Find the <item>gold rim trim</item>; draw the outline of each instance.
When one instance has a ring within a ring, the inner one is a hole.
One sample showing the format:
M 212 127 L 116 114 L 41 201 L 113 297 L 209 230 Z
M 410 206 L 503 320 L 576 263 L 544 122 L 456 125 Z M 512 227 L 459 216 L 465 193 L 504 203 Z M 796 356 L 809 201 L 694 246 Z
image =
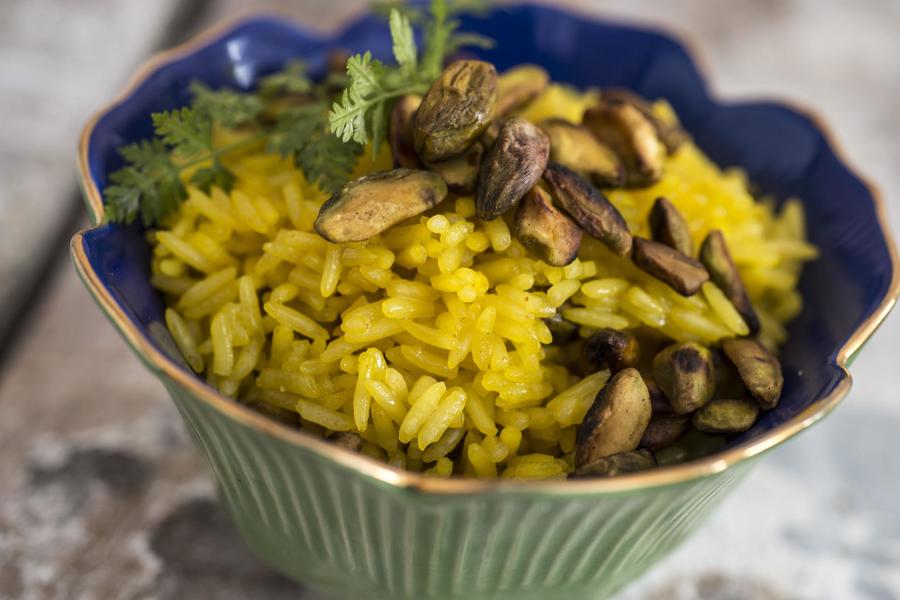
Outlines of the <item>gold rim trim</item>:
M 889 229 L 885 204 L 877 188 L 852 167 L 823 119 L 808 109 L 789 101 L 771 100 L 790 108 L 814 123 L 837 158 L 862 184 L 873 198 L 880 229 L 890 256 L 892 280 L 880 304 L 853 332 L 837 353 L 836 362 L 842 377 L 831 392 L 758 439 L 690 463 L 606 479 L 563 481 L 514 482 L 501 480 L 443 479 L 398 469 L 278 423 L 223 395 L 184 369 L 158 349 L 138 330 L 102 283 L 88 260 L 83 241 L 86 228 L 72 237 L 71 248 L 76 270 L 100 306 L 134 350 L 155 368 L 197 398 L 241 424 L 323 456 L 362 475 L 395 487 L 423 493 L 462 495 L 498 492 L 539 493 L 552 495 L 614 493 L 679 484 L 714 475 L 777 446 L 821 419 L 837 406 L 850 390 L 852 380 L 846 364 L 881 324 L 900 296 L 900 258 Z M 286 18 L 276 12 L 245 14 L 212 27 L 180 45 L 155 55 L 141 66 L 119 95 L 90 118 L 81 134 L 78 150 L 78 166 L 86 201 L 95 224 L 103 221 L 103 199 L 89 172 L 88 145 L 94 127 L 103 116 L 126 100 L 157 69 L 192 52 L 251 20 L 261 17 Z M 698 68 L 706 62 L 688 37 L 657 29 L 680 43 Z M 717 97 L 708 86 L 710 99 Z

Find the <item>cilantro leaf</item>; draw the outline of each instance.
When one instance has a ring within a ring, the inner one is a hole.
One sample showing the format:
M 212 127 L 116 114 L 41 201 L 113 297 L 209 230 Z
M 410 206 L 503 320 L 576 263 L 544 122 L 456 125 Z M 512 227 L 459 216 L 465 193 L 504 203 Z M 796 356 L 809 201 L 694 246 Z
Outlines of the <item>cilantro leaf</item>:
M 363 146 L 354 142 L 344 142 L 328 130 L 327 108 L 323 102 L 300 107 L 289 109 L 281 113 L 270 140 L 269 148 L 285 156 L 293 156 L 295 164 L 301 169 L 309 182 L 317 185 L 324 191 L 331 193 L 340 188 L 346 181 L 356 164 L 358 156 L 362 153 Z
M 282 71 L 274 73 L 263 78 L 260 82 L 259 90 L 261 95 L 265 97 L 270 97 L 281 94 L 302 94 L 313 90 L 313 85 L 307 75 L 307 66 L 305 62 L 301 60 L 294 60 L 289 62 Z
M 123 147 L 119 152 L 129 164 L 110 175 L 110 181 L 105 190 L 107 219 L 114 222 L 132 223 L 140 214 L 143 224 L 147 226 L 160 221 L 177 208 L 187 195 L 179 177 L 179 170 L 172 162 L 166 146 L 159 140 L 137 142 Z
M 209 116 L 192 107 L 185 107 L 167 112 L 152 113 L 151 117 L 156 135 L 166 144 L 173 147 L 173 152 L 183 158 L 190 158 L 206 151 L 210 151 L 212 147 L 212 121 Z
M 193 107 L 199 114 L 206 115 L 213 121 L 230 128 L 236 127 L 252 121 L 260 115 L 264 108 L 263 102 L 257 95 L 225 89 L 214 91 L 198 81 L 191 82 L 190 89 L 194 99 Z
M 408 77 L 414 77 L 417 69 L 417 51 L 412 28 L 409 18 L 396 11 L 391 11 L 389 23 L 393 44 L 392 49 L 395 59 L 400 67 L 402 73 Z

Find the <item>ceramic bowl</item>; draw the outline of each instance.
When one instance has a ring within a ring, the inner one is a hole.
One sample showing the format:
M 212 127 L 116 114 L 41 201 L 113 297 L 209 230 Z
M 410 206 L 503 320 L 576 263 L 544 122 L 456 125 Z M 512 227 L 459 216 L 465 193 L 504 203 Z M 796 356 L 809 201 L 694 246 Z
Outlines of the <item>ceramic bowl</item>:
M 243 89 L 298 56 L 320 71 L 332 46 L 389 56 L 390 46 L 385 24 L 374 17 L 362 17 L 335 35 L 323 35 L 273 16 L 256 16 L 223 26 L 149 61 L 118 98 L 87 123 L 79 150 L 80 179 L 93 227 L 74 236 L 71 247 L 77 270 L 103 310 L 134 351 L 167 388 L 200 452 L 207 458 L 225 504 L 251 549 L 275 569 L 340 598 L 571 598 L 607 596 L 646 570 L 691 533 L 763 453 L 811 425 L 833 409 L 850 389 L 849 363 L 891 308 L 898 295 L 898 260 L 878 197 L 839 157 L 821 124 L 805 112 L 778 102 L 723 103 L 714 99 L 684 47 L 666 34 L 592 20 L 546 7 L 519 6 L 464 20 L 464 28 L 495 38 L 497 48 L 477 53 L 502 69 L 524 62 L 542 64 L 556 80 L 582 86 L 613 85 L 631 88 L 649 98 L 667 97 L 700 147 L 720 165 L 741 165 L 761 190 L 780 199 L 795 196 L 805 201 L 810 239 L 823 251 L 820 259 L 806 267 L 799 285 L 807 306 L 789 328 L 791 337 L 782 354 L 786 382 L 782 404 L 719 453 L 691 463 L 605 480 L 521 483 L 433 478 L 397 470 L 265 418 L 217 392 L 187 370 L 165 328 L 161 300 L 148 281 L 149 250 L 140 228 L 103 224 L 102 190 L 121 160 L 115 148 L 150 135 L 149 113 L 185 104 L 190 80 Z

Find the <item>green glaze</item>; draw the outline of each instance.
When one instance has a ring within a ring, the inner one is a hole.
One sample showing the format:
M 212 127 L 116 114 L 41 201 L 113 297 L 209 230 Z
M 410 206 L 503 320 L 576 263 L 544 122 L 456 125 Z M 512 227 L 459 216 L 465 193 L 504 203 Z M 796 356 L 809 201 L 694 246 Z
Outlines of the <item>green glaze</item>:
M 753 461 L 744 461 L 715 476 L 676 485 L 600 495 L 547 493 L 506 488 L 485 494 L 441 495 L 396 487 L 335 463 L 316 453 L 231 419 L 161 374 L 195 442 L 208 461 L 225 504 L 250 548 L 265 562 L 290 577 L 341 598 L 406 599 L 445 598 L 486 599 L 605 598 L 644 572 L 693 532 L 725 494 L 742 478 Z

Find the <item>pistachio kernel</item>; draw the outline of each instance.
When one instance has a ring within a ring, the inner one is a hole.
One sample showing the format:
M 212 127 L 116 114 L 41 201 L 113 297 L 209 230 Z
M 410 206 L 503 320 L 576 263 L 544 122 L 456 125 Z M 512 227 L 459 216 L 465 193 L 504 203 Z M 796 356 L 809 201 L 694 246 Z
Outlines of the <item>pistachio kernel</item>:
M 429 162 L 441 161 L 463 153 L 483 132 L 493 118 L 496 100 L 497 76 L 495 67 L 490 63 L 474 60 L 460 60 L 447 66 L 425 95 L 416 114 L 414 129 L 414 143 L 420 157 Z
M 693 256 L 694 246 L 689 227 L 686 220 L 677 208 L 667 199 L 661 196 L 655 201 L 648 218 L 652 239 L 657 242 L 668 246 L 689 257 Z
M 640 446 L 648 448 L 654 451 L 670 445 L 679 440 L 687 431 L 690 425 L 691 418 L 687 415 L 671 415 L 667 416 L 655 416 L 651 418 L 650 422 L 641 439 Z
M 572 219 L 553 205 L 548 192 L 536 186 L 520 202 L 514 218 L 512 231 L 515 236 L 525 247 L 543 261 L 552 266 L 566 266 L 577 257 L 582 237 L 582 231 Z
M 631 251 L 632 237 L 625 221 L 618 209 L 592 185 L 573 171 L 558 163 L 550 162 L 544 173 L 544 180 L 547 184 L 554 199 L 564 211 L 570 215 L 586 232 L 599 240 L 618 256 L 626 256 Z
M 737 369 L 741 379 L 746 387 L 762 408 L 768 410 L 775 408 L 780 400 L 783 386 L 783 374 L 779 360 L 760 343 L 754 339 L 743 338 L 723 340 L 722 349 L 726 356 Z
M 680 445 L 676 444 L 677 445 L 670 445 L 655 452 L 655 457 L 657 461 L 657 465 L 661 467 L 684 463 L 688 458 L 688 453 L 687 449 Z
M 672 154 L 684 142 L 690 138 L 689 134 L 677 123 L 667 123 L 655 115 L 651 103 L 639 95 L 629 90 L 622 88 L 605 88 L 602 92 L 603 98 L 607 100 L 626 102 L 632 105 L 642 113 L 653 125 L 660 139 L 665 146 L 668 153 Z
M 348 182 L 322 205 L 314 225 L 316 232 L 330 242 L 346 242 L 367 240 L 408 218 L 418 215 L 440 203 L 447 196 L 447 186 L 439 175 L 426 171 L 400 168 L 390 171 L 376 172 Z
M 641 238 L 635 237 L 633 243 L 632 262 L 640 269 L 670 286 L 675 291 L 684 296 L 690 296 L 697 293 L 701 287 L 709 278 L 707 271 L 701 263 L 664 244 Z
M 572 306 L 570 303 L 564 303 L 557 313 L 550 317 L 544 318 L 543 321 L 550 330 L 554 344 L 562 344 L 571 340 L 577 336 L 578 326 L 570 321 L 566 320 L 562 315 L 562 311 Z
M 571 477 L 578 478 L 608 477 L 651 469 L 657 465 L 652 453 L 644 448 L 633 451 L 620 453 L 597 459 L 576 469 Z
M 708 404 L 694 413 L 692 420 L 694 427 L 702 432 L 715 434 L 738 433 L 748 430 L 755 422 L 759 414 L 759 405 L 750 398 L 718 398 L 713 400 Z
M 358 452 L 362 447 L 363 439 L 357 432 L 339 432 L 329 438 L 334 444 L 345 448 L 352 451 Z
M 674 411 L 679 414 L 687 414 L 706 405 L 712 399 L 715 389 L 715 377 L 711 353 L 708 349 L 694 342 L 687 342 L 670 345 L 659 352 L 653 360 L 653 371 L 655 380 L 665 395 Z
M 479 142 L 475 142 L 461 155 L 436 163 L 427 163 L 427 167 L 440 175 L 447 185 L 449 191 L 459 195 L 471 195 L 475 189 L 484 153 L 484 146 Z
M 536 65 L 524 64 L 510 69 L 499 75 L 497 85 L 497 100 L 495 110 L 496 116 L 505 116 L 516 110 L 525 106 L 543 92 L 549 81 L 549 75 L 545 69 Z
M 561 119 L 555 118 L 543 121 L 539 126 L 549 135 L 551 146 L 550 159 L 572 170 L 600 187 L 621 187 L 624 183 L 624 169 L 617 155 L 608 147 L 602 144 L 585 128 Z
M 420 168 L 421 164 L 414 147 L 413 134 L 415 114 L 422 101 L 421 97 L 417 95 L 404 95 L 396 100 L 390 114 L 388 129 L 388 138 L 394 161 L 394 166 L 412 169 Z
M 666 151 L 652 123 L 633 105 L 617 101 L 605 101 L 596 106 L 588 109 L 583 116 L 583 123 L 599 141 L 612 148 L 624 165 L 626 177 L 625 182 L 627 187 L 646 187 L 653 184 L 661 178 L 666 155 Z
M 622 452 L 628 452 L 636 449 L 649 422 L 651 410 L 648 391 L 639 372 L 633 368 L 627 368 L 618 373 L 600 390 L 577 432 L 576 439 L 575 464 L 576 470 L 601 458 Z
M 600 330 L 587 340 L 583 349 L 583 353 L 586 359 L 591 365 L 594 371 L 607 369 L 614 374 L 626 368 L 637 366 L 639 358 L 639 345 L 636 338 L 631 332 L 606 328 Z
M 705 266 L 714 284 L 719 287 L 745 321 L 749 329 L 751 335 L 756 335 L 760 329 L 760 322 L 738 271 L 732 259 L 723 235 L 720 230 L 711 230 L 702 243 L 699 255 L 700 260 Z
M 644 377 L 645 383 L 647 385 L 650 397 L 652 413 L 653 417 L 671 415 L 677 414 L 673 409 L 670 403 L 653 377 Z
M 488 220 L 498 217 L 517 205 L 522 198 L 538 183 L 546 167 L 550 149 L 549 140 L 544 132 L 524 118 L 512 117 L 505 121 L 501 127 L 496 141 L 487 154 L 481 166 L 476 191 L 476 210 L 479 219 Z

